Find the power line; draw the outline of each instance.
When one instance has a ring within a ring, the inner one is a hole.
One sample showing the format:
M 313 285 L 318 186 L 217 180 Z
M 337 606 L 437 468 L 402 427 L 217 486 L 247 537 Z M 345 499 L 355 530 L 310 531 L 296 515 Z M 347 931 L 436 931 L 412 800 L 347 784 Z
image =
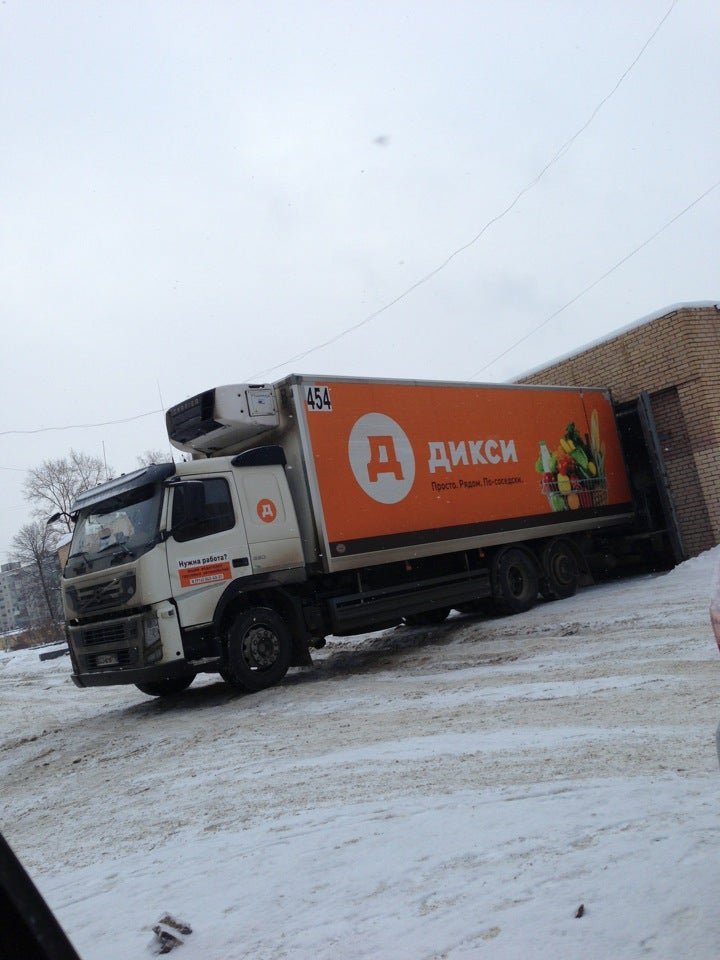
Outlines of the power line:
M 574 143 L 590 125 L 602 108 L 612 97 L 630 73 L 655 38 L 679 0 L 672 0 L 671 4 L 635 57 L 603 99 L 594 108 L 588 118 L 555 153 L 534 178 L 529 181 L 502 211 L 488 220 L 474 237 L 447 256 L 444 261 L 377 310 L 328 339 L 279 363 L 256 372 L 248 379 L 253 380 L 262 374 L 266 374 L 303 359 L 315 352 L 333 344 L 366 325 L 407 297 L 417 289 L 427 283 L 447 267 L 455 258 L 478 242 L 491 227 L 505 217 L 518 203 L 544 176 L 552 166 L 568 152 Z
M 475 236 L 448 255 L 442 263 L 419 279 L 390 301 L 363 319 L 339 332 L 332 337 L 271 367 L 265 368 L 252 375 L 249 380 L 255 379 L 261 374 L 268 373 L 302 359 L 319 350 L 329 346 L 369 323 L 428 282 L 443 270 L 458 256 L 479 241 L 492 226 L 506 216 L 529 191 L 539 182 L 552 166 L 567 153 L 577 139 L 589 126 L 603 107 L 612 97 L 651 44 L 676 5 L 679 0 L 672 0 L 670 6 L 637 54 L 608 93 L 595 107 L 588 118 L 578 129 L 555 153 L 534 178 L 529 181 L 503 210 L 486 222 Z M 161 409 L 146 412 L 130 417 L 109 421 L 38 428 L 24 430 L 20 429 L 0 431 L 0 437 L 14 435 L 28 435 L 77 429 L 89 429 L 127 423 L 165 412 Z M 624 262 L 623 259 L 606 274 L 536 328 L 539 329 L 582 296 Z M 702 199 L 713 187 L 701 197 L 678 215 L 676 219 Z M 644 246 L 643 244 L 625 258 L 627 259 Z M 505 352 L 508 352 L 524 340 L 520 340 Z M 658 233 L 674 222 L 670 220 Z M 498 355 L 492 363 L 501 358 L 505 353 Z M 649 243 L 657 234 L 644 242 Z M 9 470 L 14 468 L 0 468 Z
M 43 433 L 53 431 L 61 431 L 73 429 L 86 429 L 128 423 L 160 413 L 164 413 L 164 410 L 158 409 L 126 418 L 96 423 L 73 424 L 69 425 L 47 427 L 32 429 L 18 429 L 14 430 L 0 431 L 0 437 L 11 435 L 29 435 Z
M 697 205 L 716 189 L 720 186 L 720 180 L 718 180 L 682 210 L 675 215 L 654 233 L 619 260 L 615 264 L 599 277 L 519 339 L 473 374 L 468 379 L 474 379 L 536 333 L 605 279 L 642 249 L 647 246 L 678 220 Z

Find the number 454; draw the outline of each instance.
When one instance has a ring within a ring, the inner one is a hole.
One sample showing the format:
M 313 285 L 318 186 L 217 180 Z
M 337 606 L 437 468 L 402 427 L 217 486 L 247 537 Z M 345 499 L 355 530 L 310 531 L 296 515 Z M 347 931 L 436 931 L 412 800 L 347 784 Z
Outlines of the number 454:
M 332 407 L 329 388 L 326 386 L 307 387 L 306 398 L 306 404 L 308 409 L 314 411 L 331 411 Z

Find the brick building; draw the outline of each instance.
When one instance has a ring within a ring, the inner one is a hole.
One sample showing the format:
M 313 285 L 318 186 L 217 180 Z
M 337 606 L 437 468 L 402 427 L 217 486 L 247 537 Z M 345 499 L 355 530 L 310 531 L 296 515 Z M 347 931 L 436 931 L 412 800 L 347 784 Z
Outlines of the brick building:
M 623 329 L 577 353 L 558 360 L 519 379 L 521 383 L 610 387 L 615 402 L 621 434 L 629 457 L 634 446 L 645 444 L 644 459 L 652 462 L 654 476 L 665 475 L 656 488 L 667 487 L 669 494 L 657 508 L 676 529 L 675 557 L 694 556 L 720 542 L 720 324 L 720 303 L 676 305 Z M 644 464 L 638 459 L 635 465 L 640 472 Z

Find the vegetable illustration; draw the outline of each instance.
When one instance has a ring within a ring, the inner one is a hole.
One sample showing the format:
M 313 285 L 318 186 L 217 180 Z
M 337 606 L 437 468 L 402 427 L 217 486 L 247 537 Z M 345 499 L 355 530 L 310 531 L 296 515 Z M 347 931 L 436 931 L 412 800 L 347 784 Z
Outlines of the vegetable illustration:
M 590 446 L 591 454 L 597 469 L 597 475 L 604 476 L 605 445 L 604 441 L 601 441 L 599 427 L 599 418 L 596 410 L 592 410 L 590 425 Z
M 541 489 L 547 497 L 550 508 L 555 512 L 601 506 L 607 502 L 607 491 L 604 471 L 605 453 L 605 443 L 601 440 L 598 413 L 593 409 L 590 419 L 590 434 L 581 435 L 574 422 L 568 423 L 556 449 L 551 453 L 545 441 L 540 441 L 540 454 L 535 465 L 537 472 L 541 474 Z
M 571 482 L 568 476 L 562 473 L 558 473 L 557 478 L 558 492 L 562 494 L 567 494 L 571 492 Z

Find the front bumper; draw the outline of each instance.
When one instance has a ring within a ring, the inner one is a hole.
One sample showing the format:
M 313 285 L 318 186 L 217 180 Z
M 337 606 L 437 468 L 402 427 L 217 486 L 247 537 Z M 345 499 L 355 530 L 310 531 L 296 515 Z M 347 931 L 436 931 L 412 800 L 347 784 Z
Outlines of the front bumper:
M 134 669 L 124 669 L 120 671 L 102 671 L 82 674 L 72 673 L 72 681 L 78 687 L 89 687 L 154 682 L 166 679 L 173 679 L 185 677 L 194 672 L 190 669 L 185 661 L 181 661 Z
M 67 635 L 73 666 L 73 681 L 81 687 L 141 682 L 177 676 L 187 672 L 175 609 L 171 604 L 165 603 L 152 608 L 143 609 L 127 615 L 88 622 L 67 623 Z

